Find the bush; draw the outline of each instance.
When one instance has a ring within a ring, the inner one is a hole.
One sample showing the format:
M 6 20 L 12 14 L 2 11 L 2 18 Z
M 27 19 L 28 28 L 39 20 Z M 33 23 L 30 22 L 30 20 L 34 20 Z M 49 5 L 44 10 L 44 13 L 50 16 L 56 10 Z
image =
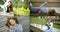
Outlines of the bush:
M 25 9 L 24 7 L 18 8 L 20 7 L 14 8 L 16 7 L 13 8 L 15 16 L 16 15 L 17 15 L 21 16 L 19 15 L 24 16 L 29 16 L 30 14 L 30 12 L 29 8 Z

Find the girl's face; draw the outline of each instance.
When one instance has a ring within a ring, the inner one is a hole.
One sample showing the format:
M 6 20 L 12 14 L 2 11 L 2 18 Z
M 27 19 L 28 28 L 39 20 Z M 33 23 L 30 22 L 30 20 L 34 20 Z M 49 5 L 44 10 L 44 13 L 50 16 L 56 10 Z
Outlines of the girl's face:
M 7 6 L 9 6 L 7 7 L 11 6 L 11 4 L 9 1 Z
M 16 24 L 15 20 L 11 19 L 9 20 L 11 21 L 9 21 L 11 25 L 15 25 Z

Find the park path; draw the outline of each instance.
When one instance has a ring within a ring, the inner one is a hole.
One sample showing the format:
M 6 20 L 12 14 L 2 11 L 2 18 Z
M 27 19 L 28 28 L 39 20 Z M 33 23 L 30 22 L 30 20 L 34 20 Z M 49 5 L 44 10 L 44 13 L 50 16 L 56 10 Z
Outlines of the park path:
M 47 30 L 47 26 L 42 26 L 38 24 L 30 24 L 33 26 L 42 30 L 43 31 L 51 31 L 51 29 L 49 30 Z M 60 29 L 53 28 L 52 32 L 53 31 L 54 32 L 60 32 Z

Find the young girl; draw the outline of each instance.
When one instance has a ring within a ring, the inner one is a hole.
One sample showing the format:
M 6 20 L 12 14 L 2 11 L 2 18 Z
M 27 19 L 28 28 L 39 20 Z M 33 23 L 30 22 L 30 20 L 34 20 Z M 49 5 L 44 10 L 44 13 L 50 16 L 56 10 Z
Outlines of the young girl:
M 9 12 L 13 12 L 13 6 L 11 1 L 9 1 L 7 7 L 7 12 L 6 10 L 7 14 Z
M 36 13 L 45 14 L 49 13 L 50 14 L 54 14 L 56 12 L 52 11 L 56 9 L 46 8 L 46 6 L 47 2 L 45 2 L 38 7 L 40 8 L 34 8 L 32 4 L 30 2 L 30 12 L 31 14 Z
M 46 9 L 45 4 L 46 6 L 47 2 L 45 2 L 41 5 L 40 6 L 39 8 L 34 8 L 32 4 L 30 2 L 30 9 L 31 13 L 48 13 L 48 9 Z
M 13 5 L 11 1 L 12 0 L 5 0 L 7 1 L 2 0 L 6 3 L 4 5 L 0 5 L 1 8 L 3 8 L 3 12 L 8 12 L 6 13 L 11 12 L 13 11 Z
M 53 32 L 53 23 L 51 19 L 49 19 L 47 23 L 47 29 L 45 30 L 42 31 L 44 32 Z
M 6 32 L 23 32 L 23 28 L 21 24 L 20 25 L 16 17 L 11 17 L 9 18 L 8 19 L 6 25 L 6 27 L 8 31 Z
M 0 5 L 0 6 L 3 10 L 3 12 L 6 12 L 7 11 L 7 7 L 8 3 L 10 0 L 3 0 L 4 4 L 5 5 Z

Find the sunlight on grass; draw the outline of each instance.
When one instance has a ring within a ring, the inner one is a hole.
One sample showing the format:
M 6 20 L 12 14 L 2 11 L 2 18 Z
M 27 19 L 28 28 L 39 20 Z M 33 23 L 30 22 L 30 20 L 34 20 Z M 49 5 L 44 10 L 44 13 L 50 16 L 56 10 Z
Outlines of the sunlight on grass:
M 31 17 L 31 23 L 42 24 L 42 25 L 46 25 L 47 20 L 46 22 L 46 20 L 41 18 Z
M 47 21 L 44 19 L 40 18 L 40 19 L 36 17 L 31 17 L 31 23 L 39 24 L 46 25 Z M 53 27 L 59 29 L 60 29 L 60 25 L 58 24 L 54 24 Z

